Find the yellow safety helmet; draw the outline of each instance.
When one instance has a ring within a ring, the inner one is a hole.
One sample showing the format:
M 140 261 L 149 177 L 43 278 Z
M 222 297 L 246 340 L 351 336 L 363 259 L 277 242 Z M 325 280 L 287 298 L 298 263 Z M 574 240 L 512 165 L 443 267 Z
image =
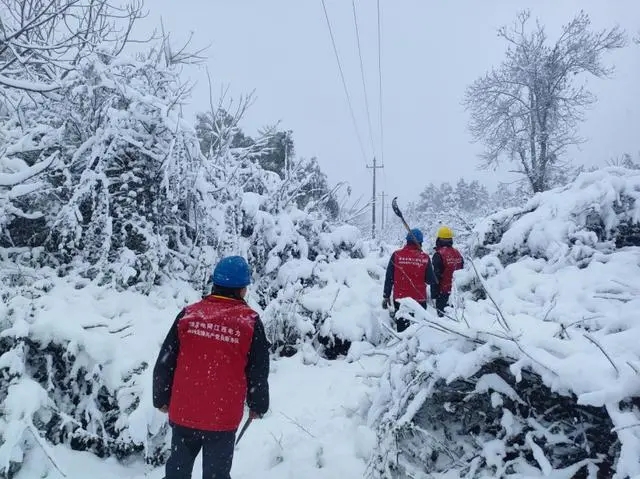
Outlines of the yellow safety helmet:
M 452 229 L 447 226 L 441 226 L 438 230 L 437 234 L 437 238 L 443 239 L 445 240 L 449 240 L 453 239 L 453 233 Z

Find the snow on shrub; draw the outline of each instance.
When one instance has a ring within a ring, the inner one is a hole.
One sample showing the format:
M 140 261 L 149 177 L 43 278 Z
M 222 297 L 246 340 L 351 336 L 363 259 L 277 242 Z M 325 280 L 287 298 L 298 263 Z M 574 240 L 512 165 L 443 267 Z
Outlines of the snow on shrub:
M 303 212 L 292 207 L 283 212 L 272 215 L 262 211 L 255 215 L 256 220 L 248 248 L 249 257 L 256 268 L 257 283 L 252 288 L 257 298 L 255 306 L 261 310 L 269 338 L 275 350 L 284 355 L 293 354 L 303 342 L 312 342 L 319 350 L 325 350 L 329 357 L 346 353 L 350 342 L 363 340 L 377 344 L 380 336 L 374 311 L 380 296 L 380 282 L 384 274 L 383 259 L 362 240 L 358 229 L 351 226 L 333 226 L 321 217 Z
M 476 227 L 470 250 L 483 257 L 473 259 L 479 278 L 471 265 L 455 276 L 460 309 L 449 310 L 451 318 L 437 318 L 429 312 L 416 311 L 416 323 L 388 352 L 389 356 L 379 395 L 375 398 L 368 420 L 377 427 L 379 444 L 369 469 L 369 477 L 449 477 L 543 477 L 636 477 L 640 472 L 640 414 L 637 407 L 640 394 L 640 325 L 637 312 L 640 308 L 640 249 L 633 239 L 640 220 L 640 173 L 629 170 L 613 168 L 582 175 L 568 186 L 537 195 L 521 208 L 513 208 L 490 216 Z
M 77 450 L 88 450 L 101 457 L 113 456 L 122 459 L 136 454 L 152 463 L 159 463 L 166 457 L 168 429 L 165 416 L 153 410 L 151 396 L 151 368 L 161 342 L 176 314 L 185 304 L 199 298 L 196 292 L 180 283 L 154 289 L 147 297 L 131 291 L 117 292 L 88 282 L 77 274 L 61 278 L 51 269 L 33 269 L 24 264 L 18 269 L 15 262 L 2 262 L 2 281 L 4 285 L 0 315 L 0 398 L 4 412 L 0 417 L 0 477 L 11 477 L 31 449 L 46 447 L 44 439 L 53 444 L 64 443 Z
M 477 226 L 473 243 L 476 250 L 474 255 L 483 255 L 488 251 L 499 251 L 504 263 L 509 263 L 509 257 L 518 258 L 525 256 L 544 259 L 551 262 L 561 261 L 570 249 L 577 260 L 592 252 L 595 245 L 602 247 L 631 245 L 640 246 L 640 201 L 640 177 L 637 171 L 623 168 L 607 168 L 579 176 L 576 181 L 562 188 L 538 194 L 521 208 L 511 208 L 487 218 Z

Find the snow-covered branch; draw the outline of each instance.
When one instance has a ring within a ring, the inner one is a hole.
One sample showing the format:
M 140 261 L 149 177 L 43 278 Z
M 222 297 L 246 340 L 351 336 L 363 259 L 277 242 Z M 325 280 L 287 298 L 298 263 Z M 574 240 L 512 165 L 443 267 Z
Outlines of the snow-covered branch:
M 48 158 L 22 170 L 14 173 L 0 173 L 0 187 L 12 187 L 24 182 L 33 177 L 41 173 L 51 166 L 59 155 L 56 151 L 48 157 Z
M 127 43 L 134 23 L 143 16 L 142 2 L 133 0 L 123 7 L 115 4 L 110 0 L 94 0 L 87 2 L 76 0 L 51 1 L 47 0 L 1 0 L 0 4 L 3 13 L 1 27 L 3 38 L 0 48 L 0 88 L 11 89 L 31 93 L 48 93 L 59 89 L 61 81 L 78 68 L 79 62 L 93 52 L 108 56 L 117 56 Z

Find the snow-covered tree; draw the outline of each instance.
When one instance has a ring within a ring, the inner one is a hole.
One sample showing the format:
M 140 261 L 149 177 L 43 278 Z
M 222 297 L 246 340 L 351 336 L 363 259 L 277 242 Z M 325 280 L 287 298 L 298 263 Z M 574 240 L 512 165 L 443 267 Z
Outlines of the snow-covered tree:
M 0 234 L 0 245 L 20 244 L 37 235 L 37 231 L 29 231 L 35 224 L 40 232 L 43 228 L 43 211 L 29 201 L 29 193 L 42 188 L 36 177 L 49 170 L 61 159 L 61 152 L 54 147 L 60 131 L 47 125 L 48 118 L 43 118 L 42 126 L 31 117 L 40 104 L 65 101 L 63 90 L 84 59 L 98 53 L 106 59 L 120 53 L 128 41 L 132 26 L 142 14 L 142 4 L 138 1 L 115 5 L 107 0 L 97 0 L 87 3 L 74 0 L 49 1 L 41 0 L 1 0 L 0 5 L 0 101 Z M 9 222 L 14 224 L 11 233 L 6 229 Z
M 428 245 L 435 244 L 435 235 L 438 228 L 442 225 L 447 225 L 453 228 L 454 233 L 457 237 L 456 242 L 463 239 L 475 222 L 493 210 L 494 206 L 486 187 L 476 180 L 468 182 L 461 177 L 454 188 L 450 183 L 445 182 L 438 186 L 432 183 L 426 186 L 420 194 L 419 200 L 414 204 L 407 205 L 407 218 L 411 219 L 411 224 L 422 228 L 428 238 Z M 398 237 L 402 238 L 405 236 L 397 233 Z
M 166 65 L 162 48 L 135 59 L 120 59 L 113 61 L 99 55 L 89 56 L 80 60 L 75 71 L 68 73 L 59 89 L 60 97 L 23 106 L 20 117 L 12 117 L 4 126 L 11 135 L 7 158 L 25 161 L 25 155 L 56 156 L 56 164 L 35 180 L 22 185 L 23 193 L 12 201 L 20 209 L 38 207 L 42 215 L 9 222 L 5 230 L 15 246 L 43 246 L 62 263 L 81 265 L 88 276 L 127 285 L 142 281 L 152 285 L 161 270 L 165 273 L 185 266 L 179 255 L 193 245 L 194 233 L 187 216 L 195 201 L 194 184 L 201 159 L 194 131 L 180 117 L 176 105 L 181 102 L 186 91 L 177 75 L 177 69 Z M 26 238 L 19 231 L 29 226 L 33 234 Z M 18 138 L 29 138 L 31 143 L 19 142 Z
M 491 195 L 490 203 L 496 211 L 497 210 L 503 209 L 524 204 L 531 196 L 529 188 L 524 184 L 519 182 L 518 184 L 514 185 L 509 184 L 500 182 L 496 189 Z
M 614 159 L 606 163 L 610 166 L 617 166 L 634 170 L 640 170 L 640 158 L 638 161 L 634 161 L 633 157 L 630 154 L 626 153 L 619 157 Z
M 462 211 L 470 213 L 478 213 L 484 210 L 485 211 L 490 208 L 489 203 L 489 194 L 487 188 L 479 183 L 478 180 L 474 180 L 468 183 L 462 178 L 457 182 L 455 193 L 457 203 Z
M 140 396 L 120 391 L 138 383 L 147 366 L 143 361 L 127 367 L 122 380 L 111 384 L 103 373 L 103 359 L 86 345 L 83 325 L 65 321 L 65 314 L 54 318 L 66 332 L 52 336 L 45 329 L 22 327 L 45 319 L 33 303 L 47 296 L 59 276 L 81 290 L 90 282 L 123 288 L 134 284 L 146 291 L 162 278 L 179 277 L 189 280 L 198 257 L 189 253 L 205 242 L 194 227 L 193 212 L 199 202 L 198 188 L 203 163 L 194 129 L 181 118 L 178 108 L 188 90 L 179 79 L 177 61 L 166 41 L 145 53 L 131 58 L 121 52 L 122 43 L 137 15 L 137 10 L 110 9 L 106 2 L 3 2 L 2 25 L 11 26 L 13 21 L 25 21 L 22 30 L 46 24 L 45 31 L 33 33 L 35 43 L 27 48 L 27 35 L 0 56 L 4 74 L 0 87 L 0 246 L 2 307 L 0 311 L 0 397 L 4 406 L 0 423 L 0 477 L 11 477 L 23 462 L 25 453 L 45 440 L 120 458 L 143 450 L 147 446 L 129 428 L 129 416 L 139 410 Z M 99 26 L 100 33 L 117 32 L 115 38 L 90 36 L 85 21 Z M 63 41 L 56 36 L 42 37 L 51 29 L 66 36 L 66 27 L 79 29 Z M 33 399 L 25 409 L 20 404 L 25 394 Z M 16 61 L 22 50 L 27 64 Z M 34 81 L 48 89 L 33 90 Z M 61 23 L 45 23 L 57 15 Z M 97 328 L 109 326 L 109 318 Z M 19 27 L 11 37 L 21 36 Z M 5 21 L 5 13 L 16 17 Z M 148 457 L 155 456 L 150 445 Z
M 49 94 L 62 88 L 61 82 L 69 73 L 74 71 L 81 60 L 99 49 L 105 56 L 117 56 L 127 44 L 132 27 L 143 14 L 142 2 L 138 0 L 117 4 L 110 0 L 93 0 L 89 2 L 81 2 L 77 0 L 1 0 L 0 30 L 3 38 L 0 44 L 0 89 L 8 88 L 34 93 Z
M 470 129 L 474 138 L 485 143 L 486 149 L 481 158 L 483 167 L 495 167 L 504 158 L 516 164 L 517 170 L 535 193 L 572 179 L 571 173 L 567 178 L 568 164 L 561 158 L 568 147 L 581 141 L 577 133 L 577 127 L 583 117 L 584 110 L 596 100 L 585 86 L 576 82 L 581 75 L 588 74 L 597 78 L 607 78 L 613 70 L 603 64 L 604 53 L 625 46 L 625 35 L 619 27 L 592 32 L 589 16 L 583 11 L 563 27 L 557 40 L 550 46 L 544 26 L 538 21 L 533 28 L 529 28 L 530 12 L 521 12 L 513 26 L 499 28 L 498 33 L 508 44 L 505 61 L 474 82 L 466 91 L 465 104 L 471 114 Z
M 365 249 L 356 228 L 336 229 L 331 222 L 333 197 L 325 176 L 315 159 L 309 160 L 290 157 L 288 170 L 271 171 L 274 165 L 285 166 L 274 158 L 272 149 L 286 137 L 274 129 L 264 129 L 256 139 L 245 135 L 238 126 L 241 117 L 228 115 L 228 111 L 244 112 L 245 107 L 226 105 L 219 110 L 200 115 L 198 133 L 202 145 L 208 145 L 208 160 L 205 167 L 208 190 L 203 193 L 209 198 L 203 203 L 211 206 L 199 213 L 202 232 L 205 236 L 217 239 L 211 243 L 213 250 L 204 264 L 211 264 L 216 255 L 234 252 L 246 255 L 253 267 L 256 283 L 251 287 L 252 297 L 259 309 L 264 309 L 263 319 L 274 348 L 285 355 L 312 341 L 318 348 L 320 338 L 335 342 L 338 335 L 343 341 L 361 340 L 367 328 L 354 327 L 346 331 L 331 327 L 332 310 L 319 303 L 311 307 L 307 295 L 334 295 L 339 286 L 326 278 L 330 262 L 342 257 L 363 258 Z M 265 155 L 271 160 L 263 162 Z M 224 121 L 213 120 L 222 117 Z
M 284 131 L 278 131 L 276 126 L 271 126 L 262 130 L 261 134 L 266 135 L 269 139 L 267 145 L 268 148 L 260 159 L 260 164 L 264 169 L 278 173 L 283 178 L 287 176 L 293 167 L 291 161 L 295 156 L 295 146 L 292 135 L 294 133 L 290 130 Z
M 238 111 L 230 113 L 220 107 L 213 112 L 201 113 L 197 114 L 195 127 L 200 144 L 201 150 L 203 155 L 207 156 L 213 153 L 219 145 L 215 142 L 220 140 L 216 133 L 227 126 L 232 128 L 229 133 L 233 135 L 231 142 L 231 147 L 247 147 L 254 143 L 252 138 L 246 136 L 238 126 L 236 118 L 241 117 L 244 111 Z M 248 106 L 248 102 L 244 102 L 243 109 Z

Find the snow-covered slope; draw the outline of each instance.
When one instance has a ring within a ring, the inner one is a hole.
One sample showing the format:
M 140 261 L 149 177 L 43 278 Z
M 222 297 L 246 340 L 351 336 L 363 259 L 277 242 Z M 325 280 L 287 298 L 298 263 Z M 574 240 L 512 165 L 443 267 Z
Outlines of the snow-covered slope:
M 567 187 L 537 195 L 522 208 L 514 208 L 489 217 L 477 226 L 466 270 L 457 273 L 457 308 L 450 310 L 450 318 L 438 318 L 428 311 L 391 351 L 381 389 L 370 414 L 370 424 L 377 425 L 380 445 L 372 462 L 372 477 L 394 477 L 394 469 L 413 473 L 412 477 L 428 477 L 427 472 L 441 472 L 443 477 L 553 477 L 557 478 L 588 477 L 617 477 L 640 477 L 640 341 L 640 200 L 640 172 L 613 168 L 584 175 Z

